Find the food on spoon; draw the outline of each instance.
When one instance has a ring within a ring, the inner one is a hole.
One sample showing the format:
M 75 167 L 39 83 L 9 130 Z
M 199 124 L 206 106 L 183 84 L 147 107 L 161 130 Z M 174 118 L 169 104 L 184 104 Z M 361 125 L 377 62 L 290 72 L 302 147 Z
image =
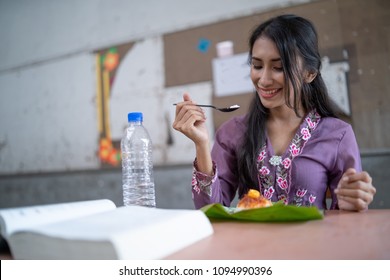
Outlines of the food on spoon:
M 259 191 L 252 189 L 250 189 L 247 194 L 244 195 L 239 201 L 237 205 L 237 208 L 242 209 L 247 209 L 260 208 L 272 206 L 272 202 L 261 195 Z

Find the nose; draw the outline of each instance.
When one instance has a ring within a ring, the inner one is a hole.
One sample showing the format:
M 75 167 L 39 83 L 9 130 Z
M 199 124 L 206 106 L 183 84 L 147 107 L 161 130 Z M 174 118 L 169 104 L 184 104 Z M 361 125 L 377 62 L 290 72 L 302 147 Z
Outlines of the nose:
M 257 83 L 259 87 L 266 87 L 272 85 L 273 81 L 272 76 L 272 72 L 269 70 L 265 68 L 261 72 L 259 76 L 259 79 Z

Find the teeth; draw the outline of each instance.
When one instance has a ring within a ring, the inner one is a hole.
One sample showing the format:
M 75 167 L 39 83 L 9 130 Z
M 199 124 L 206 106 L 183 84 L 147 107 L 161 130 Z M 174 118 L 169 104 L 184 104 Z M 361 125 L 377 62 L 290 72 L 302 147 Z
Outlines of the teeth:
M 267 91 L 263 90 L 264 94 L 269 95 L 271 95 L 277 92 L 277 89 L 273 89 L 275 90 Z

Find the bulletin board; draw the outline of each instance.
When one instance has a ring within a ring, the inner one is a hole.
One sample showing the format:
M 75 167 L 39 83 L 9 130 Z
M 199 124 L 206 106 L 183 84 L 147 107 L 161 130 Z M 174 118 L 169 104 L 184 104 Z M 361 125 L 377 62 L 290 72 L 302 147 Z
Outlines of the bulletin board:
M 252 30 L 260 23 L 276 15 L 293 13 L 305 17 L 313 21 L 317 28 L 323 34 L 327 34 L 320 37 L 321 43 L 321 50 L 334 60 L 339 60 L 342 56 L 342 37 L 339 20 L 339 10 L 337 2 L 333 1 L 321 1 L 317 2 L 280 9 L 258 14 L 234 19 L 170 34 L 164 36 L 165 81 L 166 87 L 184 84 L 189 84 L 197 82 L 213 80 L 211 63 L 217 56 L 215 45 L 219 42 L 229 40 L 233 42 L 234 53 L 237 54 L 248 52 L 249 48 L 248 40 Z M 213 112 L 214 125 L 216 129 L 224 122 L 233 116 L 245 114 L 248 110 L 254 95 L 253 91 L 246 94 L 234 95 L 219 97 L 213 95 L 213 101 L 214 105 L 224 107 L 236 104 L 242 106 L 239 110 L 229 114 L 222 114 L 218 112 Z

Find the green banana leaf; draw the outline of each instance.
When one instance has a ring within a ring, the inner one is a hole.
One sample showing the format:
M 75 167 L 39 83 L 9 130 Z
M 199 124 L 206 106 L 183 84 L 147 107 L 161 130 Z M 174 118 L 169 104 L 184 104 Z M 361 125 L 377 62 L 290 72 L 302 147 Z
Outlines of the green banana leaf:
M 201 208 L 208 218 L 213 219 L 221 219 L 236 220 L 258 222 L 291 222 L 312 220 L 321 219 L 323 218 L 323 212 L 316 207 L 313 206 L 309 207 L 301 207 L 290 205 L 286 205 L 282 202 L 278 202 L 272 206 L 264 208 L 249 209 L 243 210 L 231 207 L 226 207 L 218 203 L 209 204 Z

